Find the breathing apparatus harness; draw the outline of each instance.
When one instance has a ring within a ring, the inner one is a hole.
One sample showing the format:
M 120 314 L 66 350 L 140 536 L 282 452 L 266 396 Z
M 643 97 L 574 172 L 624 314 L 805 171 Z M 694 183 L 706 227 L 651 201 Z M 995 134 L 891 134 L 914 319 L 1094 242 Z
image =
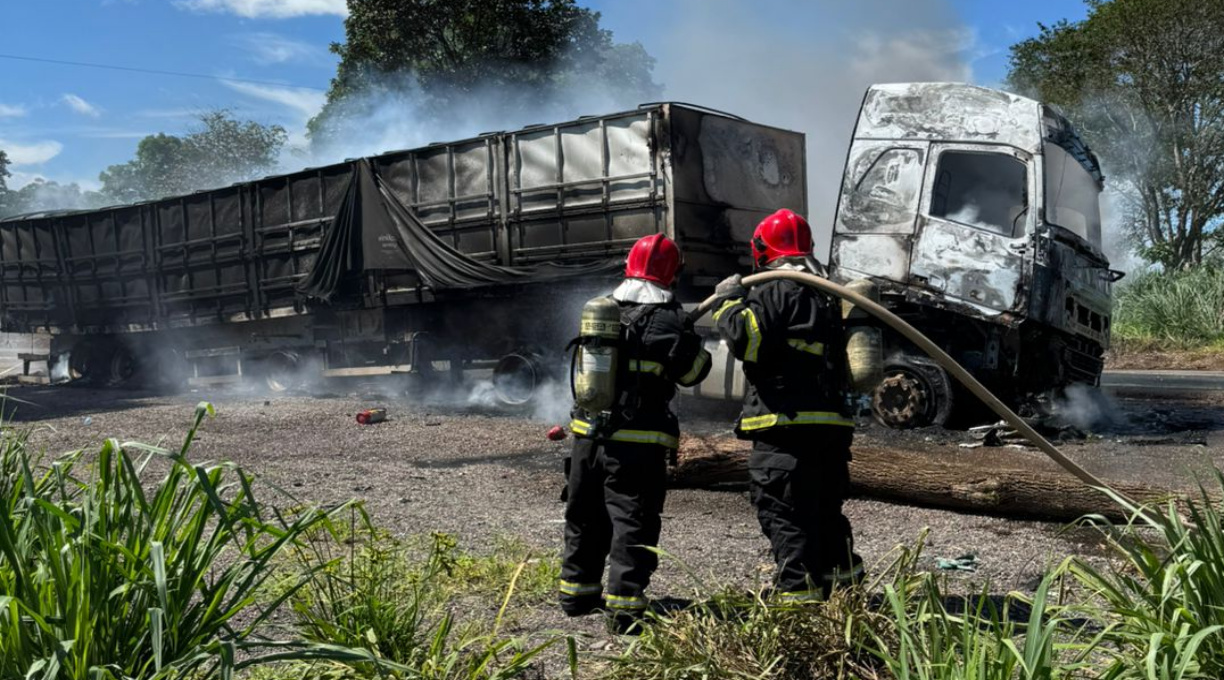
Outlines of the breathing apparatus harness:
M 575 406 L 575 416 L 582 416 L 591 422 L 590 437 L 597 439 L 608 436 L 622 424 L 633 419 L 640 404 L 641 370 L 631 370 L 635 365 L 641 369 L 640 357 L 628 353 L 637 344 L 628 342 L 631 331 L 654 310 L 654 305 L 639 304 L 622 311 L 620 306 L 611 296 L 600 296 L 587 302 L 581 315 L 580 335 L 569 342 L 566 351 L 571 351 L 570 384 Z M 626 380 L 626 373 L 634 374 L 631 380 Z

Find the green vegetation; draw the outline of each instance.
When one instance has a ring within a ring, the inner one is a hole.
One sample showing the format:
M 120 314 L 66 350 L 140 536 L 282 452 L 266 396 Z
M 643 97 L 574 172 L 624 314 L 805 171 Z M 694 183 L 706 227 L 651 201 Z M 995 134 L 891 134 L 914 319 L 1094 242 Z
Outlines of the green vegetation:
M 1224 117 L 1224 4 L 1197 0 L 1085 0 L 1089 10 L 1084 21 L 1039 25 L 1040 34 L 1011 46 L 1010 88 L 1058 107 L 1071 120 L 1101 157 L 1110 186 L 1121 193 L 1121 225 L 1138 255 L 1171 271 L 1207 265 L 1224 247 L 1224 141 Z
M 466 553 L 448 534 L 399 539 L 377 528 L 358 505 L 287 511 L 257 502 L 254 480 L 231 466 L 191 464 L 186 456 L 199 424 L 212 410 L 203 404 L 183 445 L 177 452 L 109 441 L 92 457 L 79 452 L 44 461 L 32 453 L 25 434 L 4 428 L 0 453 L 0 677 L 126 679 L 231 677 L 237 671 L 254 680 L 289 678 L 480 680 L 541 677 L 548 658 L 553 675 L 621 679 L 859 678 L 865 680 L 1040 680 L 1060 678 L 1191 680 L 1224 677 L 1224 511 L 1212 493 L 1160 510 L 1114 500 L 1135 519 L 1120 526 L 1089 518 L 1115 549 L 1110 567 L 1072 557 L 1046 574 L 1035 593 L 992 594 L 987 584 L 965 594 L 919 566 L 923 541 L 898 551 L 862 585 L 837 591 L 826 605 L 780 606 L 763 593 L 739 593 L 698 583 L 699 603 L 680 610 L 652 614 L 640 637 L 623 639 L 620 652 L 579 652 L 577 640 L 558 632 L 532 630 L 523 615 L 551 605 L 558 561 L 509 538 L 489 553 Z M 1224 493 L 1224 474 L 1218 474 L 1216 494 Z
M 545 634 L 540 642 L 499 636 L 510 604 L 539 603 L 542 593 L 553 594 L 559 573 L 557 561 L 535 559 L 519 543 L 506 544 L 507 551 L 479 557 L 458 551 L 454 537 L 435 533 L 423 551 L 412 542 L 399 541 L 374 527 L 365 514 L 355 509 L 347 526 L 331 525 L 298 548 L 293 562 L 295 569 L 305 573 L 309 585 L 293 593 L 289 600 L 295 616 L 295 627 L 306 640 L 366 650 L 374 657 L 396 664 L 389 670 L 384 666 L 333 661 L 289 663 L 277 670 L 292 677 L 400 677 L 445 680 L 472 678 L 495 680 L 517 677 L 532 668 L 539 653 L 562 640 L 558 636 Z M 465 622 L 458 621 L 453 610 L 460 604 L 469 604 L 478 615 Z
M 1112 330 L 1114 338 L 1133 345 L 1155 345 L 1178 348 L 1217 347 L 1224 351 L 1224 268 L 1202 267 L 1187 271 L 1142 273 L 1118 288 L 1116 295 Z
M 78 451 L 45 462 L 31 451 L 26 434 L 4 427 L 0 441 L 0 678 L 126 679 L 231 677 L 233 672 L 269 663 L 311 663 L 352 677 L 507 678 L 522 672 L 536 653 L 557 638 L 549 637 L 536 648 L 496 637 L 496 623 L 488 634 L 458 636 L 455 617 L 444 608 L 456 591 L 435 587 L 445 579 L 469 576 L 482 591 L 508 570 L 496 560 L 458 554 L 451 539 L 438 538 L 423 567 L 406 560 L 398 545 L 380 536 L 346 557 L 313 560 L 330 540 L 343 534 L 334 520 L 351 516 L 355 508 L 284 511 L 258 502 L 251 477 L 230 465 L 194 465 L 186 457 L 200 424 L 213 408 L 202 403 L 181 449 L 174 451 L 108 440 L 94 457 Z M 513 569 L 513 577 L 535 587 L 556 573 L 525 556 Z M 292 610 L 300 615 L 291 626 L 273 624 L 274 616 Z M 383 641 L 393 641 L 398 649 L 389 654 Z M 159 480 L 150 479 L 158 469 L 166 470 Z
M 1100 638 L 1087 640 L 1081 623 L 1063 617 L 1068 608 L 1050 606 L 1050 591 L 1065 580 L 1062 570 L 1045 578 L 1031 599 L 1015 592 L 1004 597 L 992 597 L 985 588 L 974 596 L 957 596 L 945 593 L 943 578 L 917 569 L 922 541 L 915 548 L 899 549 L 895 558 L 867 583 L 837 592 L 827 605 L 814 607 L 774 605 L 759 596 L 749 598 L 723 593 L 683 612 L 656 616 L 657 622 L 610 664 L 609 679 L 676 678 L 776 678 L 797 679 L 838 678 L 938 680 L 981 680 L 1062 677 L 1085 666 Z
M 571 0 L 453 0 L 445 3 L 420 0 L 366 0 L 349 4 L 344 41 L 330 46 L 340 60 L 323 108 L 308 124 L 312 143 L 326 145 L 358 130 L 368 135 L 368 125 L 385 126 L 387 121 L 369 118 L 372 102 L 396 101 L 396 111 L 411 109 L 418 122 L 451 121 L 474 103 L 480 108 L 494 107 L 503 123 L 544 107 L 569 105 L 576 87 L 598 88 L 600 98 L 627 107 L 659 98 L 660 87 L 651 80 L 654 61 L 639 43 L 615 43 L 611 32 L 600 27 L 600 14 Z
M 1016 593 L 993 597 L 986 586 L 969 596 L 949 594 L 944 578 L 917 569 L 922 544 L 902 550 L 867 583 L 835 593 L 828 604 L 811 607 L 774 605 L 765 598 L 722 592 L 684 611 L 654 615 L 652 624 L 618 656 L 605 661 L 604 676 L 611 680 L 773 678 L 779 679 L 854 678 L 869 680 L 1051 680 L 1055 678 L 1109 678 L 1115 680 L 1186 680 L 1224 677 L 1224 516 L 1219 499 L 1204 491 L 1200 499 L 1157 512 L 1114 497 L 1136 520 L 1129 524 L 1113 527 L 1100 518 L 1089 519 L 1102 530 L 1116 551 L 1113 568 L 1099 568 L 1074 556 L 1046 575 L 1032 595 Z M 1224 493 L 1224 474 L 1219 475 L 1219 490 Z

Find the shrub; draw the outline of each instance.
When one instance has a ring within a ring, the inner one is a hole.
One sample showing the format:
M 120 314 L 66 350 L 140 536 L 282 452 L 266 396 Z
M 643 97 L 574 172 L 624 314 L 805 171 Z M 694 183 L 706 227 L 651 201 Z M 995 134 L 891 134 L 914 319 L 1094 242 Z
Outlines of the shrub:
M 298 630 L 308 640 L 362 649 L 390 665 L 323 663 L 289 669 L 292 674 L 344 678 L 387 677 L 438 680 L 499 680 L 518 677 L 534 668 L 536 656 L 564 638 L 545 632 L 542 643 L 500 635 L 501 623 L 519 583 L 550 581 L 549 587 L 555 587 L 555 564 L 533 559 L 525 551 L 514 565 L 499 557 L 474 557 L 457 551 L 455 538 L 435 533 L 423 557 L 409 543 L 401 542 L 375 528 L 361 509 L 354 509 L 354 521 L 346 525 L 329 524 L 327 532 L 316 532 L 298 556 L 299 565 L 308 571 L 308 586 L 290 596 Z M 502 595 L 492 623 L 474 618 L 460 625 L 454 611 L 463 595 L 488 595 L 495 580 Z
M 274 559 L 307 531 L 327 520 L 325 512 L 305 511 L 289 518 L 269 513 L 255 500 L 250 477 L 230 465 L 194 465 L 185 458 L 202 420 L 213 413 L 211 405 L 201 404 L 182 447 L 176 452 L 106 440 L 86 478 L 77 476 L 85 461 L 82 451 L 66 455 L 40 469 L 24 434 L 8 431 L 0 447 L 0 677 L 89 678 L 139 678 L 223 674 L 269 659 L 315 655 L 337 658 L 369 658 L 365 653 L 268 641 L 255 635 L 281 601 L 257 605 L 255 594 L 273 574 Z M 160 481 L 149 485 L 149 465 L 156 460 L 170 464 Z M 296 591 L 286 587 L 283 598 Z
M 1121 340 L 1156 340 L 1187 346 L 1224 343 L 1224 267 L 1204 266 L 1193 270 L 1170 272 L 1147 272 L 1120 286 L 1116 294 L 1113 318 L 1113 334 Z
M 1189 522 L 1183 519 L 1176 505 L 1171 502 L 1162 513 L 1137 506 L 1116 494 L 1113 499 L 1133 516 L 1131 524 L 1105 532 L 1123 562 L 1122 566 L 1100 570 L 1080 560 L 1071 561 L 1070 571 L 1102 604 L 1095 608 L 1096 616 L 1110 623 L 1106 639 L 1119 650 L 1111 663 L 1107 678 L 1148 678 L 1152 680 L 1224 677 L 1224 523 L 1219 502 L 1203 490 L 1199 500 L 1185 504 Z M 1224 473 L 1216 472 L 1220 490 L 1224 493 Z M 1103 518 L 1093 518 L 1107 527 Z

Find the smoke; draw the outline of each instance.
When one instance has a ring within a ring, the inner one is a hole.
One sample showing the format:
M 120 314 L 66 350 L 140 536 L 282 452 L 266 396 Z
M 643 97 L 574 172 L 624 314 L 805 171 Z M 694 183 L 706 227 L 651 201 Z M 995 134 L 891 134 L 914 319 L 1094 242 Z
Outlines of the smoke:
M 1082 431 L 1107 431 L 1112 430 L 1124 424 L 1124 419 L 1118 406 L 1098 388 L 1079 384 L 1072 384 L 1052 401 L 1052 415 Z
M 517 129 L 528 125 L 555 122 L 636 107 L 643 96 L 624 83 L 595 72 L 574 71 L 556 74 L 556 81 L 547 87 L 487 83 L 474 87 L 446 88 L 444 107 L 440 110 L 437 102 L 411 75 L 402 73 L 383 74 L 370 86 L 350 95 L 336 107 L 335 114 L 325 121 L 322 133 L 314 136 L 311 149 L 316 163 L 328 163 L 354 157 L 425 146 L 432 143 L 455 141 L 487 132 Z
M 917 0 L 901 3 L 884 0 L 864 0 L 854 3 L 800 3 L 773 0 L 745 3 L 732 0 L 682 0 L 667 4 L 671 15 L 662 18 L 671 29 L 657 49 L 647 44 L 658 59 L 656 78 L 665 84 L 667 99 L 693 102 L 735 113 L 757 122 L 805 132 L 807 144 L 809 220 L 813 226 L 818 258 L 826 261 L 844 164 L 858 109 L 867 86 L 875 83 L 917 81 L 970 81 L 973 76 L 965 54 L 972 45 L 972 35 L 961 23 L 950 4 L 942 0 Z

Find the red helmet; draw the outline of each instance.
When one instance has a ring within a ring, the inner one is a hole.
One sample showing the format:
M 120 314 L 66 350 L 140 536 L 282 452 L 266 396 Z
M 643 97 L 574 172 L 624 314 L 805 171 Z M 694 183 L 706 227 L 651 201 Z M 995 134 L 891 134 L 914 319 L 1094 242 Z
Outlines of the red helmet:
M 803 217 L 788 209 L 781 209 L 761 221 L 754 232 L 751 244 L 755 263 L 761 267 L 781 257 L 806 256 L 810 254 L 813 248 L 810 226 Z
M 681 254 L 675 243 L 662 234 L 658 233 L 641 238 L 631 248 L 626 262 L 625 277 L 648 280 L 665 287 L 670 286 L 681 263 Z

